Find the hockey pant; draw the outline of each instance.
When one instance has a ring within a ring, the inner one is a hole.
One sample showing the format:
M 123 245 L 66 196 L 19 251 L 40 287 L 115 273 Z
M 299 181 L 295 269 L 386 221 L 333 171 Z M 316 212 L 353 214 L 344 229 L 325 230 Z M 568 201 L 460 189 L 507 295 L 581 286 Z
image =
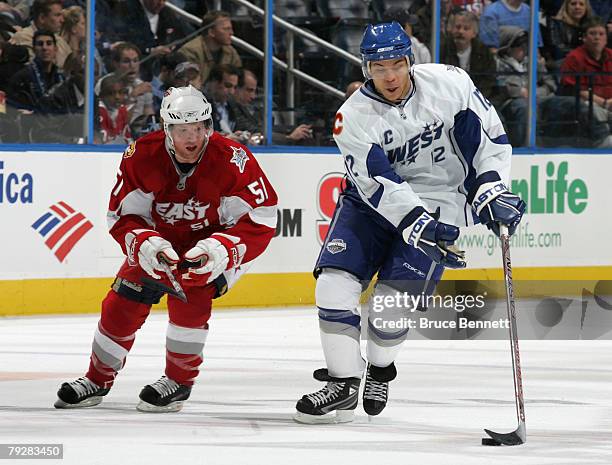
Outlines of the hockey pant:
M 95 383 L 106 388 L 111 388 L 118 371 L 125 366 L 127 356 L 135 341 L 135 335 L 148 317 L 152 304 L 158 302 L 163 293 L 146 288 L 139 280 L 145 273 L 137 266 L 129 266 L 126 261 L 120 269 L 112 289 L 102 302 L 101 318 L 95 331 L 89 368 L 86 376 Z M 168 307 L 169 321 L 166 334 L 166 376 L 180 384 L 192 385 L 199 372 L 198 368 L 202 361 L 202 354 L 208 332 L 208 321 L 211 315 L 212 299 L 224 292 L 229 284 L 235 282 L 241 272 L 233 272 L 214 283 L 200 287 L 186 287 L 187 303 L 168 295 Z
M 321 341 L 329 374 L 335 377 L 362 377 L 366 362 L 362 358 L 360 346 L 361 323 L 362 317 L 359 310 L 360 306 L 359 300 L 362 292 L 362 283 L 353 275 L 345 271 L 328 268 L 322 271 L 317 280 L 316 291 L 316 303 L 318 310 Z M 396 299 L 398 291 L 382 282 L 378 282 L 370 299 L 369 311 L 367 312 L 366 347 L 366 356 L 369 363 L 379 367 L 387 367 L 395 360 L 408 333 L 408 324 L 401 325 L 410 314 L 408 309 Z M 384 308 L 376 308 L 371 302 L 385 302 Z

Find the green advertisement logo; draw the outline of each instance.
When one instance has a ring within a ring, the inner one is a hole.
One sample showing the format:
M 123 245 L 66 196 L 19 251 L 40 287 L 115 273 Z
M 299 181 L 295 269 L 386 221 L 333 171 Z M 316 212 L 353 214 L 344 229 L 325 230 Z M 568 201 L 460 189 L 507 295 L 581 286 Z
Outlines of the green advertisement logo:
M 566 209 L 575 214 L 580 214 L 586 209 L 588 197 L 588 191 L 585 181 L 579 178 L 568 180 L 568 161 L 563 161 L 557 165 L 552 160 L 546 164 L 544 177 L 540 173 L 540 166 L 536 165 L 531 166 L 529 179 L 513 179 L 511 183 L 511 190 L 522 198 L 527 205 L 526 213 L 535 214 L 542 214 L 565 213 Z

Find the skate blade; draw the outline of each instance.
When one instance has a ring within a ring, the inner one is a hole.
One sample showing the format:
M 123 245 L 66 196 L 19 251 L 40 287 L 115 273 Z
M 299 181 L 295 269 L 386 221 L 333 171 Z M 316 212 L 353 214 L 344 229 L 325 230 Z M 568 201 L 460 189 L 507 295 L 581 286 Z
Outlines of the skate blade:
M 294 421 L 305 424 L 335 424 L 352 422 L 354 418 L 354 410 L 336 410 L 334 415 L 334 412 L 323 415 L 313 415 L 307 414 L 297 411 L 293 417 Z
M 162 413 L 179 412 L 183 407 L 184 401 L 179 401 L 173 402 L 165 406 L 158 406 L 150 404 L 141 400 L 136 408 L 139 411 L 149 413 Z
M 62 400 L 58 398 L 54 404 L 54 407 L 58 409 L 74 409 L 92 407 L 97 405 L 101 403 L 104 397 L 100 396 L 95 396 L 84 400 L 79 403 L 73 404 L 67 403 Z

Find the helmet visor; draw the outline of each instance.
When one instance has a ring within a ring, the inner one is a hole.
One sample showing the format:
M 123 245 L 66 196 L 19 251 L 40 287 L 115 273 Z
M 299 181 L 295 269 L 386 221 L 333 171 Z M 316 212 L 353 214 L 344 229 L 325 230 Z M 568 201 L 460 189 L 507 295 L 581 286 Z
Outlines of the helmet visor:
M 400 57 L 402 58 L 375 61 L 371 61 L 367 63 L 369 74 L 372 79 L 378 80 L 391 79 L 394 77 L 405 78 L 408 76 L 410 69 L 407 59 L 404 57 Z
M 207 120 L 190 123 L 176 124 L 169 124 L 168 129 L 171 134 L 173 139 L 178 138 L 183 138 L 191 136 L 197 136 L 203 134 L 209 136 L 213 126 L 213 122 L 212 119 L 205 119 Z

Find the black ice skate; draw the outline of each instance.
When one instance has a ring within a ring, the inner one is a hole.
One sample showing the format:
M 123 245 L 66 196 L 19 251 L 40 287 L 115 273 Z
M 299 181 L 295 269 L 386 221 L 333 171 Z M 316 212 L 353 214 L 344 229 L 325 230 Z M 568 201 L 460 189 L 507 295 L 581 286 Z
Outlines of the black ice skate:
M 313 376 L 320 381 L 326 381 L 327 383 L 322 389 L 313 393 L 305 395 L 298 401 L 296 407 L 297 411 L 294 416 L 294 420 L 301 423 L 313 424 L 328 423 L 344 423 L 351 422 L 354 417 L 354 411 L 357 406 L 359 390 L 361 379 L 356 377 L 348 378 L 335 378 L 328 375 L 326 369 L 315 370 Z
M 366 373 L 366 378 L 363 395 L 363 406 L 366 413 L 371 416 L 375 416 L 381 413 L 385 407 L 388 399 L 389 381 L 395 379 L 397 372 L 393 362 L 388 367 L 382 368 L 369 364 Z
M 86 377 L 81 377 L 74 381 L 63 383 L 57 393 L 58 398 L 54 405 L 55 408 L 64 409 L 90 407 L 97 405 L 102 402 L 102 397 L 109 393 L 109 389 L 104 389 L 94 383 Z
M 191 386 L 181 385 L 163 375 L 159 380 L 143 388 L 139 396 L 141 400 L 137 407 L 139 411 L 156 413 L 177 412 L 182 409 L 184 401 L 189 398 L 191 391 Z

